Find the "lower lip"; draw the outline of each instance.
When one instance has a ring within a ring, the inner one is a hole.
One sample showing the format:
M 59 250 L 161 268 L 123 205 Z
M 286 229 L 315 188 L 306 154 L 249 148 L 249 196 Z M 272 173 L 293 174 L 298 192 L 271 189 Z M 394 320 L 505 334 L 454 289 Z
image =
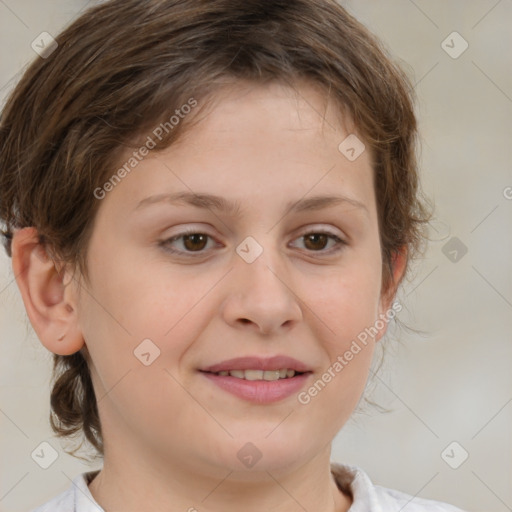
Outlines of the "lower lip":
M 279 401 L 284 399 L 299 392 L 302 387 L 309 376 L 311 372 L 298 375 L 291 378 L 281 379 L 273 381 L 258 380 L 252 381 L 229 376 L 221 376 L 213 373 L 201 372 L 208 379 L 224 390 L 234 395 L 243 399 L 254 403 L 265 404 Z

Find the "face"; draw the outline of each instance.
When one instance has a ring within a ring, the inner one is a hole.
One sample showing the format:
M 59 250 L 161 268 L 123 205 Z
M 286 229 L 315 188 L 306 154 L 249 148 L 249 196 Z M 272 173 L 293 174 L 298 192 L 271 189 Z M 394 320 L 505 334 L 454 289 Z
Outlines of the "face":
M 356 406 L 366 383 L 374 346 L 386 328 L 355 350 L 353 342 L 390 307 L 381 297 L 382 262 L 370 156 L 367 150 L 352 162 L 337 147 L 351 132 L 348 118 L 342 125 L 332 105 L 325 106 L 325 96 L 305 84 L 296 92 L 278 84 L 263 86 L 241 84 L 216 95 L 216 102 L 205 117 L 170 148 L 150 154 L 102 199 L 87 253 L 90 281 L 79 292 L 78 322 L 88 351 L 108 453 L 110 436 L 158 464 L 173 460 L 213 474 L 227 468 L 241 470 L 250 465 L 248 456 L 259 457 L 258 469 L 275 471 L 301 464 L 323 452 Z M 287 369 L 298 373 L 273 381 Z M 184 194 L 179 201 L 170 196 Z

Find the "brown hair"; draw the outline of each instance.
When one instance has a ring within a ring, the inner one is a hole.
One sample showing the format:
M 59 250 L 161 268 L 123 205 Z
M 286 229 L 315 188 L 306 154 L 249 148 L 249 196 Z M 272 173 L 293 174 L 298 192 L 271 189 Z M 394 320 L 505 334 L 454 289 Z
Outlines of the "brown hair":
M 41 240 L 56 260 L 72 265 L 87 279 L 86 250 L 99 202 L 93 192 L 110 178 L 122 151 L 153 127 L 168 121 L 174 112 L 193 98 L 206 105 L 209 97 L 227 81 L 244 79 L 259 84 L 275 80 L 292 86 L 303 79 L 318 85 L 349 114 L 358 132 L 372 152 L 382 253 L 384 290 L 391 282 L 392 256 L 405 245 L 408 259 L 419 253 L 423 238 L 422 227 L 429 217 L 419 189 L 416 155 L 417 130 L 412 86 L 403 71 L 393 62 L 380 42 L 334 0 L 109 0 L 89 9 L 57 37 L 58 48 L 45 58 L 37 58 L 27 70 L 5 105 L 0 125 L 0 218 L 4 225 L 5 246 L 9 256 L 13 229 L 36 226 Z M 69 356 L 54 355 L 54 384 L 51 396 L 51 423 L 55 432 L 62 437 L 82 432 L 101 455 L 103 450 L 100 420 L 88 367 L 81 351 Z M 163 135 L 158 148 L 168 147 L 191 121 L 186 118 Z

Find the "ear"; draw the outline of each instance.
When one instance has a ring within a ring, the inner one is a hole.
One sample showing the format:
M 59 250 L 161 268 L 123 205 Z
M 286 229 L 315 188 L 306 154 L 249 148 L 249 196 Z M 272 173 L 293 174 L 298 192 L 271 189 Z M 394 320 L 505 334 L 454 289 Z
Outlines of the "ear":
M 61 355 L 70 355 L 80 350 L 84 345 L 83 337 L 78 325 L 77 312 L 77 295 L 75 283 L 70 273 L 61 269 L 57 269 L 55 263 L 40 243 L 37 230 L 31 226 L 17 231 L 13 234 L 12 245 L 12 265 L 16 280 L 30 321 L 38 337 L 44 346 L 53 353 Z
M 382 291 L 379 306 L 379 320 L 383 321 L 378 324 L 384 323 L 383 327 L 378 329 L 379 331 L 375 338 L 375 342 L 381 339 L 385 333 L 389 322 L 401 309 L 401 305 L 394 306 L 392 303 L 397 291 L 399 285 L 403 277 L 407 263 L 407 246 L 402 246 L 399 250 L 394 253 L 392 257 L 392 278 L 387 288 Z

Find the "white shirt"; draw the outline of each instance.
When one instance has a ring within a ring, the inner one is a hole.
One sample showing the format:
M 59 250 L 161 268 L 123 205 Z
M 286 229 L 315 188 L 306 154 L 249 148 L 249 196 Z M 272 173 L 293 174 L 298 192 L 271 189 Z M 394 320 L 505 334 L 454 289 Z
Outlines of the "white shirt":
M 331 468 L 339 488 L 344 488 L 348 485 L 353 497 L 353 502 L 348 512 L 465 512 L 460 509 L 451 505 L 437 501 L 418 498 L 399 491 L 390 489 L 373 484 L 367 474 L 360 467 L 332 463 Z M 95 501 L 88 488 L 88 484 L 99 471 L 80 474 L 74 479 L 70 488 L 65 491 L 45 504 L 30 512 L 106 512 Z

